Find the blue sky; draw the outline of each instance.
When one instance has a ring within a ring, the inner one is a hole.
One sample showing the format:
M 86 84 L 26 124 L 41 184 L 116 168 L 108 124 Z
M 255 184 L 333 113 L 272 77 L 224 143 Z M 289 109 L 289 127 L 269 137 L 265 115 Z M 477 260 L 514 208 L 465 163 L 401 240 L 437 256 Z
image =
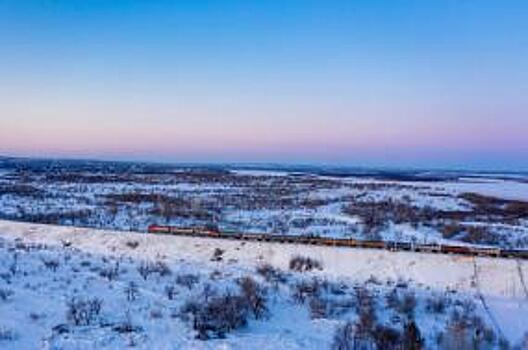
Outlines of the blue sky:
M 60 156 L 181 161 L 262 161 L 328 163 L 355 165 L 419 166 L 528 169 L 528 3 L 524 1 L 124 1 L 0 1 L 0 153 L 21 155 Z

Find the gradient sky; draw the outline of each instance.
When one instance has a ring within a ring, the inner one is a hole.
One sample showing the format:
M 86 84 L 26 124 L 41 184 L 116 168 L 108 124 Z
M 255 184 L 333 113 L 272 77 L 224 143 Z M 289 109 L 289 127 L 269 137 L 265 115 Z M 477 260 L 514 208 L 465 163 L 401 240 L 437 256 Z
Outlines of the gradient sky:
M 368 0 L 354 1 L 249 1 L 204 1 L 0 0 L 0 154 L 10 155 L 209 162 L 213 161 L 319 163 L 365 166 L 399 166 L 528 170 L 528 1 L 449 0 L 429 1 Z

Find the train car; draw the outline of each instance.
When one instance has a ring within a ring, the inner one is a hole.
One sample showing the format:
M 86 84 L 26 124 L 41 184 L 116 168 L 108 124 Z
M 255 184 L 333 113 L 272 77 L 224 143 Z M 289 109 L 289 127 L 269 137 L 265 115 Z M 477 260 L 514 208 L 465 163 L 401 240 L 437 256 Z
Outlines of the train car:
M 476 247 L 472 247 L 471 249 L 472 253 L 476 256 L 481 256 L 500 257 L 501 255 L 501 250 L 498 248 L 490 248 Z
M 442 246 L 437 244 L 422 244 L 416 246 L 416 251 L 424 252 L 429 253 L 441 253 L 442 251 Z
M 480 247 L 449 245 L 427 244 L 416 244 L 409 242 L 388 241 L 374 240 L 358 240 L 351 238 L 339 238 L 323 237 L 312 235 L 306 235 L 298 236 L 249 233 L 233 232 L 221 232 L 215 227 L 203 227 L 183 228 L 165 225 L 153 225 L 148 226 L 148 232 L 155 234 L 167 234 L 213 238 L 220 238 L 249 241 L 286 243 L 312 245 L 322 245 L 340 247 L 365 248 L 374 249 L 383 249 L 393 251 L 416 251 L 430 253 L 438 253 L 476 256 L 499 257 L 507 258 L 528 259 L 528 250 L 503 249 L 490 247 Z
M 384 241 L 374 240 L 359 240 L 358 242 L 359 246 L 358 244 L 359 247 L 375 249 L 385 249 L 386 247 L 385 243 Z
M 164 226 L 152 224 L 148 226 L 148 232 L 151 233 L 170 233 L 171 231 L 171 227 L 169 226 Z
M 467 255 L 472 255 L 472 252 L 470 247 L 464 246 L 457 246 L 443 245 L 441 248 L 441 252 L 444 253 L 450 254 Z
M 508 258 L 527 259 L 528 259 L 528 250 L 507 249 L 506 249 L 502 249 L 501 251 L 500 249 L 500 257 Z

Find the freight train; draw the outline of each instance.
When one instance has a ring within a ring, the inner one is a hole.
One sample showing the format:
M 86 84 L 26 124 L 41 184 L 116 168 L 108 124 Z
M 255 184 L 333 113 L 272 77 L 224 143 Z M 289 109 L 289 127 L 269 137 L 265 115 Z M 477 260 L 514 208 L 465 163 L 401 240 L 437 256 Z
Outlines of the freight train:
M 360 240 L 349 238 L 334 238 L 309 235 L 298 236 L 270 234 L 227 232 L 222 232 L 218 230 L 210 228 L 182 228 L 173 226 L 159 225 L 149 225 L 148 232 L 154 234 L 165 234 L 186 236 L 227 239 L 235 240 L 286 243 L 313 245 L 375 249 L 380 249 L 394 251 L 407 251 L 474 256 L 528 259 L 528 250 L 506 249 L 495 247 L 463 246 L 455 245 L 424 244 L 420 244 L 409 242 L 387 241 L 377 240 Z

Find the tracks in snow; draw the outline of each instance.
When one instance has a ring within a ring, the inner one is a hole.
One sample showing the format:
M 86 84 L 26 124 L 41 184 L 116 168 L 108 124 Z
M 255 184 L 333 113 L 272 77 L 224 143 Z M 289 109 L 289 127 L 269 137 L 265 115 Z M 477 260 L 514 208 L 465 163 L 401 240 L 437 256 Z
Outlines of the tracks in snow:
M 481 291 L 480 284 L 478 269 L 476 258 L 477 257 L 473 257 L 473 265 L 474 269 L 473 282 L 474 282 L 478 297 L 488 317 L 501 338 L 504 338 L 504 334 L 497 320 L 491 311 Z
M 521 264 L 521 263 L 517 258 L 516 263 L 516 264 L 518 272 L 523 289 L 526 297 L 528 300 L 528 288 L 525 280 L 524 275 Z

